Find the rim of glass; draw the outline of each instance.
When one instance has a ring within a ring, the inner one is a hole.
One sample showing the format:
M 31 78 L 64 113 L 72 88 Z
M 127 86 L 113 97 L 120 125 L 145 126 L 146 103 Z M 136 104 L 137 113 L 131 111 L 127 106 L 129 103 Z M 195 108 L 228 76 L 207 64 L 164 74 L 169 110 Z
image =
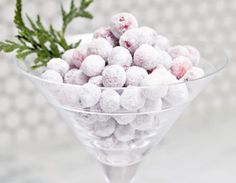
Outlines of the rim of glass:
M 222 50 L 221 52 L 222 56 L 222 61 L 219 62 L 218 65 L 211 64 L 211 66 L 216 66 L 213 71 L 210 72 L 205 74 L 204 76 L 195 79 L 184 81 L 180 81 L 176 82 L 159 84 L 150 86 L 132 86 L 140 89 L 151 88 L 161 86 L 169 86 L 183 84 L 189 83 L 202 80 L 211 76 L 219 72 L 223 69 L 225 68 L 225 67 L 229 62 L 229 57 L 226 50 Z M 34 74 L 29 72 L 22 68 L 23 67 L 19 64 L 22 62 L 15 61 L 15 63 L 16 65 L 23 74 L 28 77 L 36 80 L 50 84 L 63 86 L 74 87 L 83 87 L 83 85 L 78 85 L 66 83 L 61 83 L 44 79 Z M 105 89 L 109 89 L 122 90 L 128 88 L 126 87 L 109 87 L 99 86 L 97 87 L 103 90 Z M 75 37 L 79 37 L 80 35 L 80 39 L 86 38 L 92 35 L 89 33 L 87 34 L 73 35 L 68 37 L 69 39 L 69 40 Z M 212 63 L 208 61 L 205 63 L 209 64 Z M 204 42 L 205 43 L 204 41 L 200 41 L 200 42 Z M 25 64 L 24 64 L 25 66 L 27 65 Z

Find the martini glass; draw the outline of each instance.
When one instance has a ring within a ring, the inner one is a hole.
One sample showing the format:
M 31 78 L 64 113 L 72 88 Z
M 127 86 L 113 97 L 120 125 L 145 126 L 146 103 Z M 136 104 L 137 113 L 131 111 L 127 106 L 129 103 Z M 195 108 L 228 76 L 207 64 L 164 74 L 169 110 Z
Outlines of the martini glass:
M 152 148 L 158 144 L 191 101 L 204 89 L 217 73 L 223 69 L 228 61 L 227 57 L 211 44 L 209 49 L 209 43 L 200 42 L 195 46 L 200 50 L 202 57 L 200 67 L 205 71 L 205 76 L 200 78 L 189 81 L 181 81 L 177 83 L 164 84 L 146 87 L 114 88 L 99 87 L 93 88 L 86 88 L 83 86 L 60 83 L 50 81 L 40 78 L 40 71 L 33 71 L 25 64 L 19 63 L 17 64 L 22 73 L 33 82 L 33 83 L 43 94 L 48 100 L 57 110 L 61 115 L 81 142 L 88 150 L 100 163 L 103 167 L 106 180 L 109 183 L 128 183 L 132 182 L 139 165 Z M 142 107 L 129 109 L 121 108 L 115 112 L 103 112 L 100 108 L 98 103 L 88 107 L 81 106 L 80 94 L 84 94 L 88 98 L 94 98 L 94 92 L 101 93 L 108 89 L 112 89 L 121 95 L 128 92 L 127 104 L 135 102 L 143 103 Z M 87 34 L 79 36 L 83 42 L 89 42 L 92 36 Z M 158 94 L 161 90 L 166 92 L 165 97 L 159 97 Z M 70 39 L 74 40 L 75 36 Z

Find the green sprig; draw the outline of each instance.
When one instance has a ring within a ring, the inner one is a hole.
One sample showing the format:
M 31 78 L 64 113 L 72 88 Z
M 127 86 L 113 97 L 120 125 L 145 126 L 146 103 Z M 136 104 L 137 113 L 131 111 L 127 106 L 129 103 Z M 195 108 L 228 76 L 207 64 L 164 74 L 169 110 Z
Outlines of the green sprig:
M 70 44 L 66 41 L 65 36 L 66 31 L 70 23 L 76 18 L 80 17 L 85 18 L 92 19 L 93 17 L 91 13 L 86 10 L 94 0 L 81 0 L 79 8 L 75 6 L 74 0 L 71 0 L 70 8 L 67 12 L 62 5 L 61 7 L 62 21 L 62 25 L 61 30 L 56 30 L 51 24 L 48 29 L 44 26 L 39 15 L 37 17 L 36 21 L 33 21 L 27 14 L 26 17 L 29 23 L 29 26 L 26 26 L 22 16 L 22 0 L 16 0 L 16 7 L 14 19 L 14 22 L 19 33 L 15 36 L 18 41 L 13 41 L 7 40 L 0 43 L 0 51 L 8 53 L 15 51 L 18 59 L 24 60 L 30 55 L 34 54 L 35 58 L 33 61 L 32 68 L 36 68 L 46 66 L 47 62 L 52 58 L 61 57 L 63 53 L 67 50 L 78 47 L 81 41 L 79 39 L 77 43 Z

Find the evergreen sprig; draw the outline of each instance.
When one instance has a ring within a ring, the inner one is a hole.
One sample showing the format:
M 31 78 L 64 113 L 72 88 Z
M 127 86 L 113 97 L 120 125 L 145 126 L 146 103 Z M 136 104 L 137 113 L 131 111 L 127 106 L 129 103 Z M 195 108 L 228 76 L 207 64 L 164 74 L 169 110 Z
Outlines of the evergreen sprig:
M 33 21 L 27 14 L 26 17 L 29 23 L 29 26 L 26 25 L 22 16 L 22 0 L 16 0 L 16 7 L 14 19 L 14 22 L 19 33 L 15 36 L 18 41 L 13 41 L 7 40 L 0 43 L 0 51 L 8 53 L 16 51 L 16 57 L 19 59 L 24 60 L 30 55 L 34 54 L 35 58 L 32 65 L 32 68 L 37 68 L 42 66 L 46 66 L 47 62 L 52 58 L 61 57 L 66 50 L 78 47 L 81 41 L 81 40 L 73 44 L 68 43 L 65 38 L 65 34 L 69 24 L 76 18 L 80 17 L 85 18 L 92 19 L 93 17 L 91 13 L 86 10 L 93 1 L 94 0 L 81 0 L 79 8 L 75 6 L 74 0 L 71 0 L 70 8 L 67 12 L 61 4 L 62 24 L 61 30 L 56 30 L 51 24 L 48 29 L 44 26 L 39 15 L 37 17 L 36 21 Z

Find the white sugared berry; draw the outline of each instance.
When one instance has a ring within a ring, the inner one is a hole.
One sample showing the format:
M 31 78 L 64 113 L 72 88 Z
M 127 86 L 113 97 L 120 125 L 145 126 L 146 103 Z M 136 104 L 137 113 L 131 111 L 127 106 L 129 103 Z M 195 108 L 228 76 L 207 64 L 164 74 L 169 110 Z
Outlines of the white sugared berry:
M 120 107 L 120 96 L 115 90 L 111 89 L 106 89 L 102 92 L 101 96 L 100 101 L 99 103 L 101 108 L 103 112 L 113 112 L 117 111 Z
M 91 55 L 86 58 L 85 59 L 82 63 L 80 68 L 84 74 L 90 77 L 97 76 L 101 74 L 105 66 L 105 61 L 101 56 L 97 55 Z
M 158 52 L 160 53 L 161 57 L 159 64 L 164 65 L 166 69 L 170 69 L 172 63 L 172 59 L 170 55 L 167 53 L 169 52 L 163 51 Z
M 54 58 L 50 60 L 47 64 L 47 68 L 51 70 L 55 70 L 57 72 L 61 74 L 61 76 L 65 76 L 64 75 L 69 69 L 69 64 L 65 61 L 59 58 Z
M 156 66 L 160 63 L 162 58 L 161 59 L 161 54 L 153 47 L 147 44 L 143 44 L 135 51 L 134 56 L 134 64 L 147 70 L 150 70 L 155 69 Z
M 144 106 L 138 111 L 143 112 L 155 112 L 157 113 L 161 111 L 162 107 L 162 101 L 159 97 L 159 99 L 157 98 L 153 100 L 147 99 Z
M 95 135 L 101 137 L 107 137 L 111 135 L 112 135 L 115 130 L 116 126 L 116 124 L 115 120 L 111 118 L 111 119 L 108 120 L 104 122 L 96 122 L 94 125 L 94 126 L 93 130 Z
M 57 72 L 54 70 L 46 70 L 43 74 L 42 72 L 41 78 L 51 81 L 61 83 L 63 83 L 63 79 L 61 75 Z
M 137 115 L 134 121 L 131 122 L 131 126 L 136 129 L 139 130 L 143 131 L 152 129 L 154 127 L 155 121 L 154 115 L 150 114 L 144 114 L 142 115 Z
M 89 83 L 94 84 L 100 87 L 103 85 L 102 81 L 102 77 L 100 74 L 99 76 L 91 77 L 88 82 Z
M 95 37 L 95 39 L 100 37 L 105 39 L 114 47 L 118 45 L 119 44 L 119 40 L 112 34 L 110 27 L 102 27 L 98 29 L 94 32 L 93 37 L 94 39 Z
M 89 125 L 94 124 L 96 121 L 96 116 L 91 114 L 83 113 L 77 113 L 79 114 L 75 114 L 73 119 L 77 121 L 79 123 L 81 123 Z
M 178 46 L 171 47 L 168 51 L 172 58 L 174 59 L 180 56 L 183 56 L 188 57 L 194 66 L 198 65 L 198 64 L 200 60 L 200 54 L 199 52 L 195 47 L 187 45 L 185 46 L 178 45 Z
M 112 65 L 105 67 L 105 68 L 102 73 L 103 79 L 103 85 L 106 87 L 120 87 L 124 86 L 124 85 L 126 81 L 126 75 L 125 71 L 123 67 L 119 65 Z
M 141 82 L 148 74 L 146 70 L 140 67 L 136 66 L 134 66 L 130 67 L 130 68 L 126 70 L 126 86 L 132 85 L 133 86 L 140 86 Z
M 74 54 L 75 49 L 70 49 L 66 51 L 65 51 L 62 56 L 62 59 L 65 61 L 69 64 L 70 68 L 73 68 L 74 64 L 73 62 L 74 58 L 73 56 Z
M 83 61 L 88 55 L 87 48 L 88 50 L 88 45 L 86 44 L 80 44 L 79 47 L 74 50 L 73 57 L 73 63 L 77 68 L 81 68 L 80 67 Z
M 77 100 L 80 107 L 84 108 L 91 107 L 97 104 L 100 98 L 101 94 L 101 90 L 97 86 L 93 84 L 88 83 L 84 85 L 80 88 L 78 95 L 78 99 Z
M 96 146 L 97 145 L 103 148 L 109 149 L 113 149 L 116 145 L 117 144 L 117 140 L 112 134 L 111 136 L 107 137 L 100 138 L 99 141 L 96 142 Z
M 182 104 L 188 102 L 189 96 L 188 88 L 187 88 L 186 84 L 182 83 L 177 84 L 171 85 L 170 84 L 166 97 L 165 95 L 164 99 L 169 105 L 174 106 Z
M 144 106 L 145 102 L 145 98 L 142 93 L 142 89 L 139 88 L 134 86 L 127 86 L 129 87 L 125 88 L 121 96 L 121 106 L 127 110 L 130 111 L 136 111 L 140 109 Z
M 168 38 L 164 37 L 166 36 L 158 35 L 156 39 L 155 47 L 157 47 L 162 50 L 165 51 L 167 51 L 169 49 L 170 45 Z
M 187 81 L 192 80 L 203 77 L 204 76 L 204 72 L 201 68 L 197 67 L 192 67 L 191 69 L 187 71 L 183 77 L 181 79 L 185 80 Z
M 107 115 L 103 114 L 105 115 L 96 114 L 98 115 L 95 115 L 96 119 L 96 121 L 100 122 L 104 122 L 109 120 L 111 117 L 112 116 Z
M 142 83 L 141 85 L 146 87 L 148 87 L 143 89 L 143 93 L 148 99 L 152 100 L 156 100 L 165 96 L 167 92 L 168 88 L 169 87 L 165 85 L 166 83 L 166 75 L 163 73 L 158 74 L 154 73 L 147 75 L 142 81 Z
M 129 51 L 125 48 L 120 46 L 116 46 L 118 47 L 113 48 L 109 57 L 108 58 L 108 64 L 111 65 L 120 65 L 125 68 L 129 67 L 132 63 L 132 56 Z
M 133 128 L 129 125 L 119 125 L 118 127 L 117 125 L 116 131 L 115 129 L 114 135 L 117 139 L 118 140 L 122 142 L 127 142 L 133 139 L 134 139 L 135 135 L 135 129 Z
M 120 44 L 120 46 L 122 46 L 126 48 L 133 54 L 136 50 L 138 48 L 143 44 L 147 44 L 153 46 L 155 46 L 154 45 L 156 41 L 157 34 L 153 29 L 146 27 L 142 27 L 140 28 L 132 29 L 125 32 L 121 37 L 119 42 Z
M 136 19 L 132 14 L 126 13 L 120 13 L 115 15 L 111 18 L 111 22 L 110 24 L 111 30 L 115 37 L 119 39 L 122 34 L 128 30 L 139 27 L 138 26 L 138 23 Z
M 148 44 L 154 46 L 156 42 L 158 36 L 157 32 L 153 29 L 149 27 L 145 26 L 143 26 L 139 28 L 140 32 L 140 33 L 142 37 L 140 37 L 142 45 L 143 44 Z
M 194 66 L 197 66 L 199 64 L 200 58 L 200 54 L 198 50 L 194 47 L 192 46 L 187 46 L 189 45 L 185 46 L 187 48 L 189 52 L 189 56 L 188 56 Z
M 130 123 L 135 119 L 136 115 L 131 114 L 127 115 L 123 114 L 121 115 L 117 115 L 112 117 L 116 120 L 116 122 L 121 125 L 126 125 Z
M 88 48 L 88 55 L 97 55 L 101 56 L 104 60 L 108 60 L 107 59 L 111 52 L 112 48 L 112 46 L 106 39 L 102 38 L 98 38 L 93 40 L 91 40 L 93 41 L 89 43 Z
M 65 74 L 64 78 L 64 82 L 67 83 L 71 84 L 82 85 L 88 82 L 88 78 L 81 70 L 77 69 L 72 69 L 70 70 Z
M 170 70 L 171 70 L 172 74 L 174 74 L 177 78 L 178 79 L 182 78 L 185 74 L 186 72 L 192 68 L 192 63 L 188 57 L 180 56 L 178 57 L 176 57 L 172 62 Z
M 185 46 L 177 45 L 178 46 L 170 47 L 168 50 L 168 52 L 170 56 L 174 59 L 177 57 L 181 56 L 185 56 L 187 57 L 189 56 L 189 52 L 187 48 Z

